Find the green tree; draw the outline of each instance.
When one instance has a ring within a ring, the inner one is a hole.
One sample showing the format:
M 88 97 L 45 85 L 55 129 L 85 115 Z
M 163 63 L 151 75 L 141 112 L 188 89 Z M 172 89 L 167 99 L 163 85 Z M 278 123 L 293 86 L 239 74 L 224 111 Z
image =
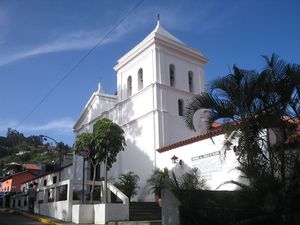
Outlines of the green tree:
M 104 202 L 107 202 L 107 174 L 110 169 L 117 158 L 117 154 L 121 151 L 123 151 L 126 144 L 124 136 L 124 132 L 121 127 L 114 123 L 108 119 L 102 119 L 97 121 L 94 127 L 94 131 L 93 136 L 94 134 L 95 147 L 98 151 L 101 158 L 104 162 L 105 173 Z
M 118 181 L 115 184 L 115 186 L 123 192 L 129 199 L 130 202 L 131 198 L 137 194 L 137 190 L 139 189 L 138 183 L 139 179 L 140 179 L 138 175 L 131 171 L 127 172 L 129 173 L 122 174 L 118 177 Z
M 116 160 L 117 155 L 120 151 L 124 150 L 125 143 L 124 132 L 119 126 L 108 119 L 100 119 L 94 126 L 94 133 L 83 133 L 78 136 L 75 143 L 75 149 L 78 153 L 82 148 L 87 147 L 90 149 L 90 153 L 88 157 L 92 165 L 93 169 L 93 178 L 92 187 L 90 195 L 91 203 L 93 202 L 93 195 L 95 187 L 96 173 L 96 169 L 100 162 L 104 162 L 105 176 L 104 198 L 104 202 L 107 202 L 107 173 L 108 171 Z
M 74 147 L 76 152 L 78 152 L 82 149 L 84 148 L 88 148 L 90 152 L 88 156 L 88 158 L 93 168 L 92 188 L 90 194 L 90 200 L 93 204 L 95 185 L 96 175 L 96 171 L 97 167 L 99 164 L 103 159 L 103 155 L 101 151 L 101 149 L 97 148 L 95 144 L 95 138 L 93 133 L 82 133 L 77 136 Z

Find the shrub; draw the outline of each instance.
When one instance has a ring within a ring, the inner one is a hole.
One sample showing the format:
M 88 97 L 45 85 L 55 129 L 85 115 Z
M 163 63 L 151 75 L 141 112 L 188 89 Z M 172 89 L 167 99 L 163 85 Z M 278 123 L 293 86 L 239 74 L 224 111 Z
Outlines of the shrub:
M 134 172 L 130 171 L 128 173 L 122 174 L 118 177 L 118 180 L 114 185 L 124 193 L 129 199 L 130 202 L 131 198 L 137 194 L 137 190 L 139 189 L 138 183 L 139 179 L 140 179 L 138 175 L 134 174 Z

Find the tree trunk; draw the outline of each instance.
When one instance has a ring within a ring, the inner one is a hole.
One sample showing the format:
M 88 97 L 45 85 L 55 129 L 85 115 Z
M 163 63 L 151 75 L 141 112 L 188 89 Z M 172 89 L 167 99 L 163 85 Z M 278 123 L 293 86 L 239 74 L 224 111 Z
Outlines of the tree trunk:
M 280 171 L 281 173 L 281 177 L 284 184 L 286 183 L 286 173 L 285 175 L 286 171 L 285 158 L 285 151 L 284 147 L 281 147 L 280 150 L 279 154 L 281 166 Z M 285 127 L 282 124 L 281 129 L 281 134 L 283 139 L 282 143 L 283 142 L 287 140 L 287 135 Z
M 105 161 L 105 180 L 104 195 L 104 203 L 107 203 L 107 159 L 108 161 L 107 156 L 106 154 Z
M 94 196 L 93 195 L 95 187 L 96 173 L 97 165 L 93 165 L 93 175 L 92 188 L 90 194 L 90 201 L 92 205 L 93 203 L 93 198 Z

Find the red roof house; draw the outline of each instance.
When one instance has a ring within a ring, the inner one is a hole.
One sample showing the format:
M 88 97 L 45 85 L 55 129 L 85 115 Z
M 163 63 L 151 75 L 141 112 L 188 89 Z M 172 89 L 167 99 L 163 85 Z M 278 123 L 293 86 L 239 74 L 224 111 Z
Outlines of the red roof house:
M 38 176 L 29 171 L 23 171 L 9 176 L 4 177 L 1 181 L 2 183 L 0 187 L 0 192 L 20 192 L 21 190 L 21 184 Z

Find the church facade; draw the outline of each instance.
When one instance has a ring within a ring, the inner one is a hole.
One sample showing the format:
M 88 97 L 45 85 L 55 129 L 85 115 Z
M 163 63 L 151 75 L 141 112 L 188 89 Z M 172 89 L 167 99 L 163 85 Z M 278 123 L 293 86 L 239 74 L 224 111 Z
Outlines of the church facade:
M 154 30 L 142 41 L 117 61 L 115 68 L 117 75 L 117 95 L 104 94 L 100 83 L 97 91 L 93 93 L 74 126 L 75 135 L 85 132 L 92 132 L 96 121 L 103 118 L 107 118 L 118 124 L 125 131 L 126 145 L 125 151 L 120 153 L 116 162 L 110 172 L 108 176 L 115 177 L 124 172 L 132 171 L 140 176 L 140 189 L 137 198 L 141 200 L 147 195 L 146 181 L 155 168 L 163 168 L 169 166 L 171 160 L 164 157 L 157 150 L 182 140 L 187 139 L 200 133 L 206 132 L 205 119 L 202 113 L 198 115 L 197 122 L 200 126 L 196 133 L 186 128 L 182 115 L 185 104 L 195 95 L 205 91 L 204 78 L 204 66 L 208 61 L 202 53 L 189 47 L 164 29 L 158 22 Z

